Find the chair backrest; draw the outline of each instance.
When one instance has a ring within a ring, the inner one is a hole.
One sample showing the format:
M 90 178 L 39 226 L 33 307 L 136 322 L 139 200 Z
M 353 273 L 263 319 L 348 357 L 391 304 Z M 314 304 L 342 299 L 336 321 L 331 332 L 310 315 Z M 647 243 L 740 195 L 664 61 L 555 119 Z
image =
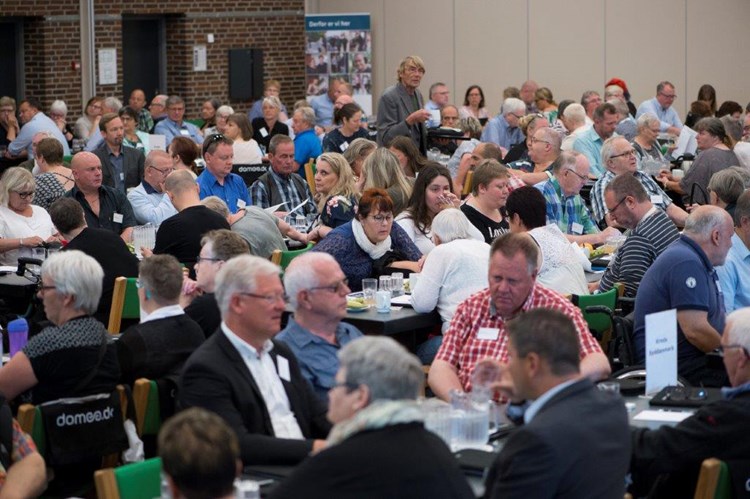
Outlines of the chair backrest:
M 145 461 L 126 465 L 116 468 L 109 468 L 96 471 L 94 475 L 98 499 L 135 499 L 161 497 L 161 473 L 162 463 L 161 458 L 157 457 Z
M 473 170 L 471 170 L 466 173 L 463 186 L 462 187 L 462 197 L 468 196 L 471 192 L 472 188 L 473 173 L 474 174 Z
M 307 244 L 307 246 L 301 249 L 297 250 L 286 251 L 278 250 L 274 250 L 271 256 L 271 261 L 280 266 L 284 270 L 294 258 L 308 251 L 313 247 L 313 242 Z
M 312 157 L 304 166 L 305 173 L 305 177 L 311 192 L 313 196 L 316 194 L 316 190 L 314 178 L 315 176 L 315 165 L 314 160 Z
M 604 338 L 605 332 L 611 331 L 612 325 L 611 315 L 615 312 L 618 290 L 614 288 L 606 292 L 589 295 L 571 295 L 571 301 L 580 308 L 591 332 L 597 340 L 608 343 L 608 338 Z M 609 314 L 598 312 L 592 313 L 587 311 L 587 307 L 602 306 L 609 308 Z
M 725 462 L 715 458 L 709 458 L 702 462 L 700 470 L 694 498 L 697 499 L 732 499 L 731 483 L 728 466 Z
M 107 330 L 112 334 L 116 334 L 120 332 L 121 324 L 122 319 L 136 319 L 140 317 L 140 307 L 137 293 L 136 278 L 132 277 L 117 277 L 114 284 L 113 295 Z
M 240 176 L 248 187 L 249 187 L 264 174 L 269 170 L 270 166 L 263 163 L 257 164 L 233 164 L 232 168 L 232 172 Z
M 139 435 L 156 435 L 161 427 L 162 421 L 158 386 L 156 381 L 150 380 L 145 378 L 141 378 L 135 381 L 133 391 L 133 400 L 136 418 L 136 427 Z

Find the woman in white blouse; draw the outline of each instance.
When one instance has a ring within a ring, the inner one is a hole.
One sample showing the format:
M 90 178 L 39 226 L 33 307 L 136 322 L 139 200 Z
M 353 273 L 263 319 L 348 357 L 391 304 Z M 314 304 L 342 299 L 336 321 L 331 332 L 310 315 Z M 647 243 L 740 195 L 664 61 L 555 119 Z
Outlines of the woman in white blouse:
M 455 208 L 447 208 L 438 213 L 432 221 L 431 230 L 435 247 L 426 258 L 423 267 L 412 292 L 412 304 L 415 311 L 424 313 L 429 312 L 436 308 L 441 316 L 443 332 L 447 329 L 458 305 L 468 297 L 488 286 L 488 270 L 490 247 L 482 237 L 478 240 L 474 238 L 475 228 L 461 211 Z
M 233 158 L 233 164 L 258 164 L 262 162 L 262 153 L 257 142 L 253 138 L 253 131 L 249 120 L 246 114 L 242 113 L 234 113 L 227 117 L 226 129 L 224 134 L 229 138 L 234 141 L 233 146 L 234 157 Z
M 46 242 L 57 240 L 54 236 L 57 232 L 47 212 L 43 208 L 32 204 L 36 188 L 34 177 L 30 172 L 20 167 L 12 167 L 5 172 L 0 180 L 0 265 L 6 265 L 15 266 L 19 257 L 28 257 L 32 256 L 31 248 L 41 246 Z

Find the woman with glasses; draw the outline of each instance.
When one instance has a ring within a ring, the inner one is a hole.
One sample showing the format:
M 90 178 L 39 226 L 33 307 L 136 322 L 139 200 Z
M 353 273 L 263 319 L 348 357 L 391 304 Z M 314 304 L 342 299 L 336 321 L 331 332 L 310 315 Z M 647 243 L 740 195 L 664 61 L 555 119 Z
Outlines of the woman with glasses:
M 632 143 L 639 164 L 642 169 L 642 163 L 649 160 L 661 163 L 666 163 L 667 161 L 657 140 L 660 130 L 660 121 L 656 116 L 650 113 L 643 113 L 637 120 L 637 134 Z
M 460 118 L 464 118 L 473 117 L 479 120 L 486 120 L 489 118 L 489 114 L 485 106 L 485 100 L 483 91 L 479 85 L 472 85 L 467 88 L 463 105 L 459 110 Z
M 349 281 L 350 288 L 354 291 L 362 290 L 361 279 L 383 275 L 390 275 L 392 271 L 401 271 L 405 273 L 419 272 L 423 258 L 421 253 L 401 227 L 393 223 L 393 201 L 383 189 L 368 189 L 363 194 L 359 202 L 356 217 L 351 221 L 333 230 L 319 243 L 311 251 L 321 251 L 331 254 L 338 262 Z
M 335 377 L 336 384 L 328 392 L 328 419 L 334 424 L 323 450 L 305 461 L 275 489 L 271 497 L 276 499 L 301 497 L 314 498 L 341 497 L 404 497 L 423 499 L 436 497 L 467 498 L 475 497 L 444 441 L 425 428 L 422 410 L 416 400 L 425 379 L 419 360 L 391 338 L 367 336 L 348 343 L 339 352 L 340 367 Z
M 0 265 L 8 265 L 15 266 L 19 257 L 32 257 L 32 247 L 42 246 L 45 242 L 57 240 L 54 236 L 57 232 L 46 210 L 32 204 L 36 188 L 34 177 L 30 172 L 20 167 L 12 167 L 5 172 L 0 180 Z
M 279 118 L 282 111 L 282 105 L 278 97 L 274 96 L 270 96 L 263 99 L 262 110 L 263 117 L 254 119 L 251 124 L 254 131 L 253 137 L 259 145 L 263 151 L 268 151 L 269 144 L 272 137 L 278 134 L 289 135 L 289 127 Z
M 138 114 L 134 109 L 129 106 L 124 106 L 117 112 L 123 124 L 124 131 L 123 140 L 123 145 L 128 146 L 140 151 L 146 156 L 150 152 L 149 143 L 149 138 L 148 134 L 137 129 L 138 121 Z

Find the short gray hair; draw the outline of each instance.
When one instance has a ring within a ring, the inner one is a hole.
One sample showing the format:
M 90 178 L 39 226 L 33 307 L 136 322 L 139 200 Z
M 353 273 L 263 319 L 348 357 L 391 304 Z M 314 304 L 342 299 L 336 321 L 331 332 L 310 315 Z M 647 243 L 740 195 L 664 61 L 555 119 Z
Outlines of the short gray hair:
M 566 107 L 563 113 L 564 117 L 569 120 L 576 124 L 580 124 L 585 123 L 586 115 L 585 108 L 580 104 L 576 103 L 572 103 Z
M 740 196 L 745 190 L 745 185 L 744 178 L 735 169 L 727 168 L 714 173 L 711 177 L 707 186 L 709 191 L 713 191 L 722 202 L 729 204 L 734 204 Z
M 505 99 L 502 104 L 501 109 L 501 114 L 505 115 L 510 113 L 521 112 L 525 114 L 526 110 L 526 104 L 520 99 L 511 97 Z
M 303 106 L 305 107 L 300 107 L 294 111 L 294 114 L 300 113 L 303 121 L 311 127 L 315 125 L 316 121 L 315 112 L 312 107 Z
M 461 211 L 455 208 L 449 208 L 441 211 L 433 218 L 431 226 L 432 234 L 437 236 L 442 243 L 448 243 L 455 240 L 466 239 L 472 239 L 471 233 L 472 225 Z
M 278 97 L 274 96 L 270 96 L 263 98 L 262 105 L 262 106 L 269 105 L 280 110 L 281 110 L 281 103 Z
M 80 310 L 88 314 L 92 314 L 97 310 L 101 296 L 104 274 L 102 267 L 95 259 L 79 250 L 71 250 L 56 253 L 48 257 L 42 265 L 41 274 L 49 278 L 54 284 L 57 291 L 61 294 L 75 296 L 74 305 L 76 310 Z
M 103 102 L 103 107 L 108 109 L 113 111 L 112 112 L 116 113 L 123 107 L 122 103 L 118 98 L 114 97 L 106 97 Z
M 296 309 L 298 305 L 298 293 L 302 290 L 308 289 L 320 285 L 321 280 L 319 273 L 316 268 L 316 263 L 329 262 L 338 264 L 333 256 L 327 253 L 321 252 L 308 252 L 293 259 L 287 268 L 285 269 L 283 282 L 287 294 L 292 308 Z
M 20 192 L 24 190 L 34 190 L 36 186 L 34 177 L 32 173 L 24 168 L 20 167 L 11 167 L 6 170 L 0 179 L 0 205 L 8 207 L 10 192 Z
M 66 116 L 68 112 L 68 109 L 66 103 L 62 100 L 54 100 L 50 106 L 50 112 L 56 112 Z
M 265 259 L 251 255 L 240 255 L 227 260 L 217 274 L 215 295 L 223 320 L 228 312 L 231 299 L 234 294 L 241 292 L 253 292 L 257 289 L 257 277 L 278 276 L 281 271 L 279 266 Z
M 625 117 L 629 116 L 629 109 L 626 103 L 622 100 L 618 98 L 613 98 L 606 101 L 608 103 L 614 106 L 620 116 Z
M 651 113 L 643 113 L 637 120 L 637 128 L 639 132 L 646 128 L 650 128 L 651 125 L 655 123 L 661 123 L 658 117 Z
M 226 219 L 229 215 L 229 210 L 227 205 L 225 201 L 217 196 L 213 195 L 205 198 L 201 200 L 200 204 L 208 208 L 217 213 Z
M 750 307 L 746 307 L 734 311 L 727 316 L 726 321 L 726 327 L 724 333 L 729 335 L 731 343 L 739 345 L 748 350 L 750 350 Z
M 715 230 L 720 230 L 729 216 L 728 212 L 721 208 L 714 206 L 701 206 L 690 213 L 686 220 L 683 233 L 692 239 L 699 241 L 704 241 L 711 237 L 711 233 Z
M 459 122 L 459 127 L 463 133 L 468 133 L 470 138 L 480 139 L 482 132 L 482 126 L 478 119 L 472 116 L 470 116 L 465 118 L 461 118 Z
M 222 105 L 218 107 L 216 111 L 216 115 L 224 117 L 227 117 L 235 113 L 232 107 L 228 105 Z
M 606 164 L 612 157 L 613 153 L 614 145 L 616 141 L 623 140 L 628 141 L 622 136 L 617 135 L 608 138 L 604 142 L 602 146 L 600 154 L 601 156 L 602 165 L 606 168 Z
M 368 387 L 371 395 L 371 402 L 379 400 L 391 400 L 416 399 L 424 382 L 424 374 L 419 360 L 401 345 L 391 338 L 383 336 L 365 336 L 349 343 L 342 348 L 338 355 L 340 362 L 340 369 L 345 370 L 345 382 L 350 386 L 364 385 Z

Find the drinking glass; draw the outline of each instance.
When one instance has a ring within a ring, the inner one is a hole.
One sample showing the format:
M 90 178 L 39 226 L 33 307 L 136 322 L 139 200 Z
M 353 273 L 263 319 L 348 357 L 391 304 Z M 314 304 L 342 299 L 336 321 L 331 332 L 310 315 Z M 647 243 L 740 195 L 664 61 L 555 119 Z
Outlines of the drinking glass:
M 403 295 L 403 273 L 399 272 L 394 272 L 391 276 L 392 280 L 391 281 L 392 292 L 393 296 L 399 296 Z
M 367 306 L 375 305 L 375 295 L 377 291 L 378 284 L 378 280 L 373 278 L 362 279 L 362 288 L 363 292 L 364 302 Z
M 380 276 L 379 279 L 379 290 L 384 291 L 392 291 L 392 277 L 390 276 Z

